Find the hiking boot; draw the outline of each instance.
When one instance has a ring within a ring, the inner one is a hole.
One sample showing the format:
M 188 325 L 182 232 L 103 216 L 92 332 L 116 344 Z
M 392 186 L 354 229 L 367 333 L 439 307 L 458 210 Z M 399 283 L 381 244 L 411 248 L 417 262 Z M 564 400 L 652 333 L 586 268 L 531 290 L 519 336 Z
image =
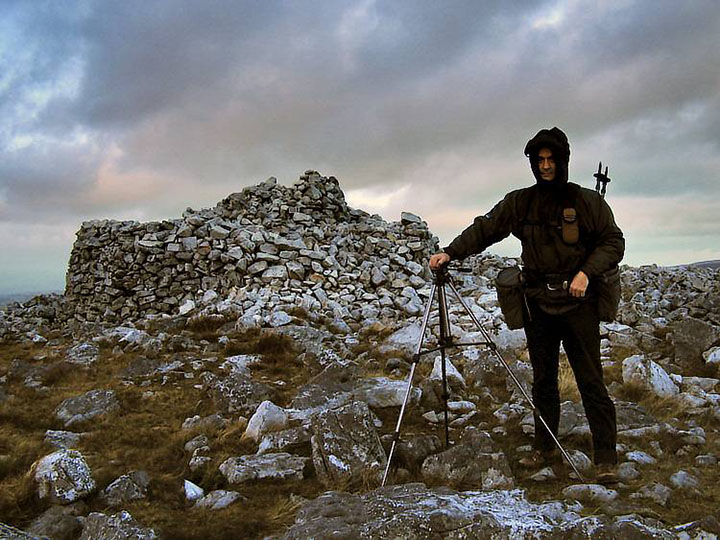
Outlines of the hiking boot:
M 557 461 L 558 454 L 556 450 L 547 451 L 533 450 L 530 454 L 520 459 L 519 464 L 528 468 L 538 468 L 546 466 L 556 461 Z
M 617 472 L 617 465 L 609 463 L 596 464 L 596 474 L 595 479 L 598 484 L 607 485 L 614 484 L 618 483 L 619 480 Z

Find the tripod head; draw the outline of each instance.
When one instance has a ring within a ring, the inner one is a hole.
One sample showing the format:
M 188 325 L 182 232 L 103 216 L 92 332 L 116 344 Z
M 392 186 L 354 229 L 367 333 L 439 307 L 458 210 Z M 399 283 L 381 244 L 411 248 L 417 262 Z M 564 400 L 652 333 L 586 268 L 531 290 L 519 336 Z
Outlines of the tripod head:
M 450 263 L 445 264 L 440 266 L 436 269 L 431 271 L 433 275 L 432 279 L 433 283 L 437 285 L 444 285 L 447 281 L 450 275 L 448 275 Z
M 440 286 L 448 282 L 451 277 L 449 273 L 451 271 L 461 273 L 472 273 L 472 269 L 467 267 L 463 267 L 458 264 L 453 264 L 454 261 L 452 261 L 438 267 L 438 268 L 432 271 L 433 277 L 432 282 Z

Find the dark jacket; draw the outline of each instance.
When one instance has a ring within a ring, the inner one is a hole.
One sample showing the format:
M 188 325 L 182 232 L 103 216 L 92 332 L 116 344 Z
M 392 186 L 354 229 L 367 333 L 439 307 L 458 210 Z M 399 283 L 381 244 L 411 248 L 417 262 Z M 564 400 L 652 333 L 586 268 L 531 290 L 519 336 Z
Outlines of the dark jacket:
M 616 224 L 611 210 L 603 198 L 594 191 L 569 183 L 559 187 L 540 184 L 511 192 L 486 215 L 477 217 L 444 251 L 454 259 L 461 259 L 484 250 L 488 247 L 512 234 L 520 240 L 522 245 L 522 259 L 526 270 L 542 274 L 566 274 L 570 277 L 581 270 L 587 274 L 590 280 L 617 265 L 622 259 L 624 252 L 624 240 L 622 232 Z M 579 241 L 573 245 L 565 243 L 562 237 L 561 223 L 563 209 L 575 205 L 580 233 Z

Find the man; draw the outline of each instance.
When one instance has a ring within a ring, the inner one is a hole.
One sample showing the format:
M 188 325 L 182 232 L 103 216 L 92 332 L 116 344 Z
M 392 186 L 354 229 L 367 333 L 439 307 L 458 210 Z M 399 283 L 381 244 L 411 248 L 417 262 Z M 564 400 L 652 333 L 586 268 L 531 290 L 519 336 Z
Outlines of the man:
M 521 240 L 527 303 L 523 319 L 533 373 L 532 395 L 535 405 L 553 432 L 557 434 L 560 412 L 558 384 L 559 347 L 562 342 L 575 376 L 591 431 L 598 482 L 616 482 L 616 413 L 604 383 L 600 357 L 599 320 L 594 285 L 596 278 L 619 263 L 624 253 L 624 239 L 609 207 L 596 192 L 568 182 L 570 149 L 567 137 L 559 128 L 540 130 L 524 147 L 537 183 L 533 186 L 511 192 L 488 213 L 479 217 L 441 252 L 430 257 L 430 267 L 434 270 L 454 259 L 461 259 L 481 251 L 512 234 Z M 553 439 L 535 418 L 534 452 L 524 465 L 541 464 L 556 456 Z

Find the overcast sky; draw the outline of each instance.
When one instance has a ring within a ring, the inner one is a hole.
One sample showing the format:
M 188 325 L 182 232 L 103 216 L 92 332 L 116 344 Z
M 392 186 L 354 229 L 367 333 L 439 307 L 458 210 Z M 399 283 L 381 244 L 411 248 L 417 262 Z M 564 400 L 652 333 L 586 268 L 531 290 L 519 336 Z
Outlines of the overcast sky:
M 290 186 L 306 168 L 337 177 L 350 205 L 396 221 L 404 210 L 421 215 L 445 244 L 510 190 L 533 183 L 523 146 L 542 127 L 560 126 L 569 136 L 572 149 L 570 179 L 591 188 L 598 161 L 609 164 L 612 180 L 606 196 L 627 239 L 626 264 L 677 264 L 720 258 L 720 10 L 715 0 L 591 1 L 295 1 L 131 0 L 115 1 L 1 1 L 0 10 L 0 293 L 64 289 L 65 271 L 75 233 L 82 221 L 97 218 L 152 220 L 178 217 L 186 207 L 209 207 L 229 194 L 273 176 Z M 519 244 L 513 239 L 490 249 L 505 255 L 519 254 Z

